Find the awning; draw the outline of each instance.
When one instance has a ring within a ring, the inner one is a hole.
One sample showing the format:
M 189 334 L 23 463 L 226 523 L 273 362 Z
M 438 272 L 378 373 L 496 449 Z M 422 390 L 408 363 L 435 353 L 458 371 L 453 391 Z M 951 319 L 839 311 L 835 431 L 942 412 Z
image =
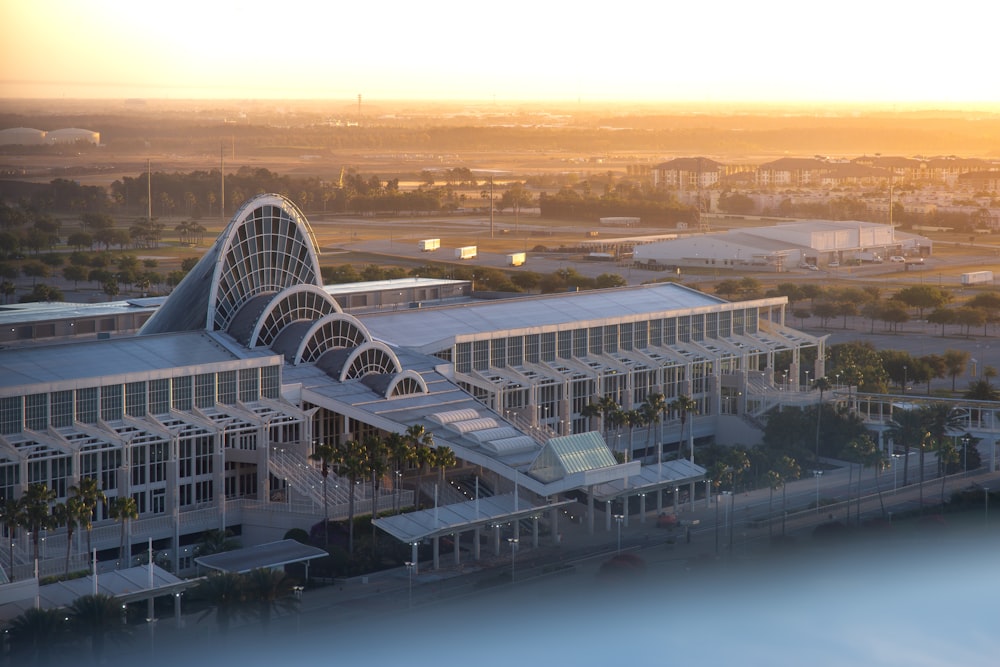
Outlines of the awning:
M 263 568 L 274 568 L 293 563 L 306 561 L 327 556 L 327 552 L 322 549 L 304 544 L 292 539 L 278 541 L 195 558 L 195 563 L 212 570 L 235 573 L 244 573 Z

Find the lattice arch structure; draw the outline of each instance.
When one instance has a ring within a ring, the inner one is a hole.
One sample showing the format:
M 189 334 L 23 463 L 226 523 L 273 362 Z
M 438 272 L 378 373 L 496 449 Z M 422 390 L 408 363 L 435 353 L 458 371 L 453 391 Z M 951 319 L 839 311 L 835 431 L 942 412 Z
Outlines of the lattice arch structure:
M 303 362 L 314 363 L 325 353 L 335 349 L 356 348 L 372 340 L 370 333 L 358 319 L 348 314 L 342 313 L 330 314 L 314 323 L 302 338 L 301 342 L 292 360 L 293 365 L 298 365 Z
M 395 354 L 385 343 L 374 341 L 361 345 L 350 354 L 343 366 L 339 378 L 341 382 L 354 379 L 359 379 L 371 374 L 394 374 L 402 371 L 402 366 Z
M 427 394 L 429 390 L 423 377 L 418 373 L 410 368 L 395 375 L 385 391 L 384 397 L 388 399 L 402 396 L 406 396 L 418 394 Z
M 313 233 L 305 217 L 290 200 L 276 194 L 268 194 L 255 197 L 242 206 L 220 240 L 221 244 L 210 289 L 208 329 L 226 330 L 244 303 L 260 294 L 280 292 L 287 288 L 307 283 L 322 288 L 322 282 Z
M 285 290 L 274 296 L 265 308 L 248 340 L 248 347 L 269 346 L 275 341 L 281 331 L 292 322 L 305 320 L 312 321 L 320 320 L 328 315 L 343 312 L 336 301 L 323 289 L 314 285 L 300 285 Z

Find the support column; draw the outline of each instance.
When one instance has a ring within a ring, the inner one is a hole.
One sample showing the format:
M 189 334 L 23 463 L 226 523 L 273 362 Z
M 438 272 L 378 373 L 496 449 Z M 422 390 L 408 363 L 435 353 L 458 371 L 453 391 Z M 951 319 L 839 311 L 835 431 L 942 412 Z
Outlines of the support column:
M 605 524 L 605 528 L 606 532 L 611 532 L 611 517 L 612 513 L 611 504 L 611 500 L 606 500 Z
M 174 612 L 175 624 L 177 628 L 183 628 L 183 621 L 181 609 L 181 599 L 182 593 L 178 592 L 174 592 Z
M 555 507 L 551 509 L 551 517 L 550 522 L 552 526 L 552 537 L 553 543 L 557 545 L 561 543 L 561 536 L 558 529 L 559 521 L 559 507 Z
M 473 553 L 473 558 L 475 561 L 479 561 L 481 557 L 481 546 L 480 542 L 481 538 L 481 529 L 479 525 L 474 528 Z
M 418 548 L 418 542 L 411 543 L 411 561 L 413 564 L 413 574 L 419 574 Z
M 435 535 L 432 539 L 432 560 L 433 564 L 432 566 L 434 570 L 440 569 L 440 557 L 439 553 L 440 541 L 440 537 Z
M 532 519 L 532 548 L 537 549 L 539 546 L 539 517 L 535 515 Z
M 593 485 L 588 487 L 587 494 L 587 510 L 588 532 L 589 535 L 594 535 L 594 529 L 595 517 L 594 492 Z
M 460 533 L 453 534 L 454 544 L 454 564 L 457 566 L 461 564 L 460 549 Z
M 498 557 L 500 556 L 500 524 L 494 524 L 493 528 L 494 532 L 493 536 L 494 546 L 494 555 Z
M 646 521 L 646 494 L 641 492 L 640 497 L 640 524 L 644 524 Z

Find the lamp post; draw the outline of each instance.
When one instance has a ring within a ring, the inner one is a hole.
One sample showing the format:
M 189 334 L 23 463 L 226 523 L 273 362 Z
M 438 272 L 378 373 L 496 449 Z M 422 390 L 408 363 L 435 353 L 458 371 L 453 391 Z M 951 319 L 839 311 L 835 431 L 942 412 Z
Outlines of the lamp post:
M 408 607 L 412 609 L 412 576 L 415 563 L 411 561 L 406 561 L 405 564 L 408 574 Z
M 816 502 L 815 500 L 816 510 L 817 514 L 819 514 L 819 509 L 820 505 L 819 500 L 819 481 L 824 471 L 816 469 L 818 470 L 812 470 L 812 474 L 814 475 L 816 482 Z
M 807 392 L 809 389 L 809 385 L 810 379 L 809 381 L 810 372 L 809 370 L 805 370 L 805 388 Z
M 962 436 L 963 446 L 963 475 L 967 474 L 967 457 L 968 451 L 971 441 L 971 435 L 967 433 Z
M 783 391 L 788 391 L 788 372 L 787 370 L 783 372 Z
M 727 498 L 723 501 L 724 503 L 725 507 L 724 524 L 723 522 L 724 529 L 730 525 L 729 522 L 731 500 L 733 496 L 732 490 L 727 490 L 720 492 Z M 730 544 L 730 550 L 731 548 L 731 542 Z
M 621 552 L 621 534 L 624 515 L 620 514 L 614 514 L 613 517 L 617 524 L 617 553 L 620 554 Z
M 511 580 L 513 584 L 515 581 L 515 556 L 519 541 L 518 538 L 508 538 L 508 542 L 510 543 L 511 551 Z
M 902 457 L 902 455 L 896 454 L 892 454 L 893 463 L 892 464 L 894 474 L 894 478 L 893 495 L 895 495 L 897 490 L 897 465 L 898 459 Z
M 903 375 L 902 394 L 904 395 L 906 394 L 907 376 L 907 366 L 903 364 Z

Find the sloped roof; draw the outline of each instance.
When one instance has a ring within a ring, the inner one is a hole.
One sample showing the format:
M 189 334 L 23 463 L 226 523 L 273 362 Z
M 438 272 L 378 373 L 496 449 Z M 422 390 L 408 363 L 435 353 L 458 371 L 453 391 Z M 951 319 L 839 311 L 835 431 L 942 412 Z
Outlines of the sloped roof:
M 541 452 L 528 470 L 528 474 L 546 483 L 561 479 L 569 475 L 599 468 L 615 466 L 617 462 L 604 440 L 598 432 L 591 432 L 555 437 L 547 441 Z

